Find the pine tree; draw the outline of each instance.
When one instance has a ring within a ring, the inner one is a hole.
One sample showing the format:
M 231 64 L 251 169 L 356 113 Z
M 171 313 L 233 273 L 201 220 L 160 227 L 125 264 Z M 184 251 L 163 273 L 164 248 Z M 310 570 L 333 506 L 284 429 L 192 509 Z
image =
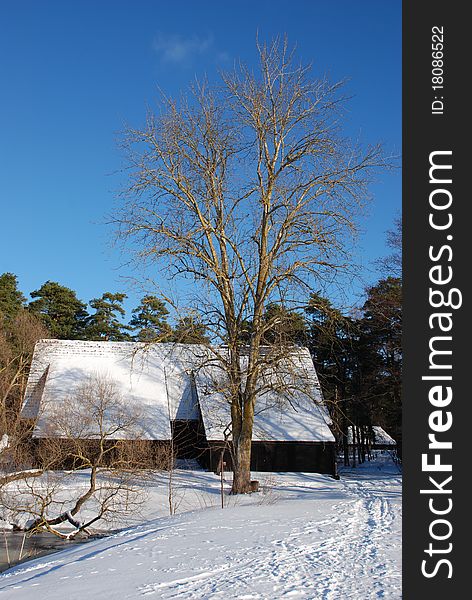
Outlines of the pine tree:
M 106 292 L 99 298 L 92 299 L 89 304 L 96 311 L 87 319 L 86 338 L 90 340 L 94 340 L 127 341 L 132 339 L 129 333 L 130 327 L 119 320 L 125 315 L 125 310 L 122 305 L 123 301 L 128 297 L 123 293 L 114 293 Z
M 18 289 L 18 283 L 16 275 L 7 272 L 0 275 L 0 318 L 13 319 L 23 307 L 26 300 L 23 294 Z
M 289 310 L 280 304 L 276 303 L 272 303 L 267 306 L 265 311 L 263 320 L 266 330 L 264 334 L 264 343 L 270 345 L 276 342 L 283 345 L 288 344 L 294 344 L 301 345 L 306 344 L 307 338 L 307 329 L 305 319 L 303 315 L 293 310 Z
M 172 341 L 179 343 L 196 344 L 203 344 L 208 342 L 207 329 L 205 325 L 192 316 L 187 316 L 178 320 L 172 336 Z
M 357 400 L 353 390 L 357 368 L 356 354 L 357 328 L 354 320 L 342 314 L 340 310 L 334 307 L 330 300 L 317 293 L 312 293 L 306 310 L 308 323 L 308 346 L 312 355 L 319 377 L 324 397 L 328 404 L 333 421 L 335 433 L 343 448 L 345 464 L 349 464 L 348 445 L 348 427 L 357 421 Z
M 146 342 L 153 341 L 165 342 L 171 339 L 172 329 L 167 320 L 169 313 L 163 301 L 155 296 L 147 295 L 141 301 L 140 305 L 132 311 L 132 318 L 129 325 L 138 332 L 134 336 L 137 340 Z
M 330 300 L 317 293 L 312 293 L 306 309 L 308 325 L 308 345 L 316 365 L 326 398 L 330 399 L 340 395 L 346 395 L 346 389 L 352 369 L 352 350 L 355 337 L 355 322 L 333 306 Z
M 360 393 L 370 405 L 370 412 L 375 423 L 383 426 L 399 443 L 401 439 L 401 392 L 402 370 L 402 347 L 401 343 L 402 327 L 402 290 L 401 279 L 397 277 L 387 277 L 368 289 L 368 296 L 363 308 L 363 316 L 360 322 L 359 357 L 359 366 L 362 376 Z
M 87 317 L 86 304 L 79 300 L 73 290 L 53 281 L 46 281 L 39 289 L 32 292 L 31 296 L 34 300 L 29 303 L 28 307 L 31 312 L 39 317 L 42 322 L 46 327 L 53 338 L 64 339 L 82 339 L 84 335 L 84 330 Z
M 263 316 L 263 325 L 264 329 L 263 340 L 264 345 L 282 344 L 283 345 L 306 345 L 307 341 L 307 323 L 304 315 L 294 310 L 287 309 L 283 305 L 273 302 L 268 305 Z M 241 328 L 240 341 L 244 344 L 250 343 L 251 335 L 253 331 L 253 323 L 247 319 L 241 319 Z

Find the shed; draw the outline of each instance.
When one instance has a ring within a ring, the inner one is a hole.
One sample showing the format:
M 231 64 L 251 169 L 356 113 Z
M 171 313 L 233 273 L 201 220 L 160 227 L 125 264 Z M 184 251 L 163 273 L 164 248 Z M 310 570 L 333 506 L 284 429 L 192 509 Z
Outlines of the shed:
M 381 449 L 394 450 L 397 445 L 395 440 L 379 425 L 374 425 L 369 427 L 365 426 L 362 429 L 366 440 L 368 440 L 371 448 L 374 449 Z M 352 427 L 349 427 L 348 436 L 348 443 L 351 447 L 353 444 L 353 438 Z

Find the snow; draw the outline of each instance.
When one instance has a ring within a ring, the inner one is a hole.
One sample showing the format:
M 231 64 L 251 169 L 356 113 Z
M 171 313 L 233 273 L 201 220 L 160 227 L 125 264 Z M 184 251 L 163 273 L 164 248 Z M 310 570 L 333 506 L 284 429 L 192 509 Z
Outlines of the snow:
M 204 345 L 154 344 L 150 346 L 141 343 L 125 342 L 100 342 L 53 340 L 41 340 L 36 346 L 22 410 L 23 418 L 34 418 L 39 414 L 34 433 L 35 437 L 51 436 L 51 429 L 48 424 L 58 412 L 64 398 L 72 394 L 79 385 L 94 377 L 106 378 L 112 381 L 129 406 L 138 408 L 144 427 L 140 439 L 168 440 L 171 436 L 170 419 L 197 420 L 201 411 L 207 440 L 224 440 L 230 421 L 230 408 L 222 392 L 220 369 L 212 361 L 210 352 Z M 331 421 L 322 399 L 319 382 L 308 349 L 295 350 L 291 359 L 268 370 L 258 395 L 253 436 L 254 441 L 285 441 L 334 442 L 334 437 L 329 427 Z
M 156 344 L 150 347 L 140 343 L 114 342 L 93 342 L 58 340 L 41 340 L 36 347 L 21 416 L 32 419 L 40 412 L 34 433 L 35 438 L 51 433 L 46 423 L 58 410 L 64 397 L 73 394 L 79 385 L 94 377 L 109 379 L 128 404 L 138 408 L 145 426 L 141 439 L 167 440 L 171 438 L 170 419 L 195 419 L 198 415 L 192 393 L 189 372 L 201 353 L 199 345 L 192 347 L 170 344 Z M 38 402 L 38 382 L 43 379 Z
M 401 599 L 401 475 L 387 454 L 379 454 L 377 460 L 343 471 L 339 482 L 325 475 L 306 473 L 252 474 L 261 483 L 262 492 L 248 496 L 225 497 L 228 503 L 224 509 L 219 508 L 219 480 L 213 473 L 180 470 L 174 473 L 177 483 L 176 498 L 181 500 L 177 516 L 164 516 L 167 497 L 164 475 L 159 476 L 152 487 L 143 521 L 116 534 L 25 563 L 0 575 L 0 597 L 16 600 L 38 598 L 78 600 L 89 597 L 104 600 L 149 597 L 159 599 L 261 599 L 298 598 L 336 600 L 368 600 L 380 598 Z
M 374 434 L 374 444 L 378 445 L 391 446 L 396 446 L 396 442 L 382 427 L 378 426 L 371 426 Z M 348 432 L 348 443 L 351 444 L 353 443 L 352 427 L 349 427 Z
M 260 441 L 334 442 L 335 439 L 330 429 L 331 420 L 322 398 L 320 386 L 309 351 L 300 347 L 288 361 L 278 363 L 276 368 L 268 372 L 265 390 L 261 384 L 261 391 L 257 396 L 252 440 Z M 230 407 L 224 397 L 224 386 L 218 365 L 201 368 L 196 374 L 195 379 L 207 440 L 218 441 L 224 440 L 231 421 Z
M 374 434 L 374 439 L 376 444 L 388 445 L 395 446 L 396 444 L 395 440 L 380 426 L 374 426 L 372 427 Z

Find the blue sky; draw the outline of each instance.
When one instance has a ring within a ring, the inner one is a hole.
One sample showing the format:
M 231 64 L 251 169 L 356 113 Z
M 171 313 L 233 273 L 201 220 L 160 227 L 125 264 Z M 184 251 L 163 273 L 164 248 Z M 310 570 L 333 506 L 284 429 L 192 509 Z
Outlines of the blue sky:
M 113 209 L 117 190 L 123 185 L 122 158 L 117 142 L 125 124 L 142 125 L 147 107 L 157 99 L 157 86 L 174 95 L 196 77 L 216 78 L 218 68 L 230 68 L 236 58 L 251 64 L 255 59 L 256 30 L 262 40 L 286 33 L 304 61 L 313 62 L 314 74 L 328 74 L 332 80 L 348 78 L 347 91 L 351 97 L 346 124 L 347 133 L 368 143 L 382 141 L 388 153 L 401 153 L 401 0 L 326 1 L 322 0 L 204 2 L 133 0 L 30 1 L 2 0 L 0 7 L 0 208 L 0 272 L 9 271 L 18 275 L 21 289 L 26 295 L 50 278 L 76 290 L 80 298 L 86 301 L 107 291 L 129 292 L 128 308 L 136 305 L 141 293 L 129 286 L 127 277 L 134 275 L 111 243 L 112 229 L 104 223 Z M 385 233 L 401 210 L 401 172 L 397 170 L 383 174 L 372 188 L 374 202 L 362 226 L 364 231 L 359 251 L 366 270 L 351 294 L 353 298 L 378 277 L 370 262 L 389 252 L 385 245 Z

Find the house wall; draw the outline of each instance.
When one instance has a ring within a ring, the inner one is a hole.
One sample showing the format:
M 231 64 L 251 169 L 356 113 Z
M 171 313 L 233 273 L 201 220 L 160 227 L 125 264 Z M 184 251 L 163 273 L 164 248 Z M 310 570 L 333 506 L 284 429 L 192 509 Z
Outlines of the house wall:
M 312 472 L 334 475 L 336 471 L 335 454 L 335 443 L 299 442 L 264 442 L 252 441 L 251 466 L 251 471 L 266 471 L 275 472 L 279 471 Z M 207 451 L 201 460 L 203 466 L 215 472 L 219 470 L 222 448 L 222 442 L 209 442 Z M 226 471 L 232 469 L 231 453 L 225 449 L 224 458 Z
M 133 440 L 119 441 L 107 440 L 104 445 L 108 451 L 102 465 L 111 465 L 116 461 L 127 461 L 137 469 L 144 468 L 168 469 L 171 463 L 171 441 L 143 440 Z M 71 469 L 80 468 L 80 461 L 74 458 L 76 448 L 80 447 L 85 456 L 92 461 L 97 459 L 99 452 L 99 440 L 74 440 L 38 438 L 31 438 L 30 443 L 31 455 L 34 466 L 39 467 L 46 462 L 50 461 L 52 457 L 58 457 L 57 462 L 50 466 L 55 469 Z
M 202 421 L 193 420 L 175 420 L 171 422 L 171 427 L 174 446 L 174 451 L 176 458 L 189 459 L 201 459 L 208 449 L 208 445 L 206 439 Z

